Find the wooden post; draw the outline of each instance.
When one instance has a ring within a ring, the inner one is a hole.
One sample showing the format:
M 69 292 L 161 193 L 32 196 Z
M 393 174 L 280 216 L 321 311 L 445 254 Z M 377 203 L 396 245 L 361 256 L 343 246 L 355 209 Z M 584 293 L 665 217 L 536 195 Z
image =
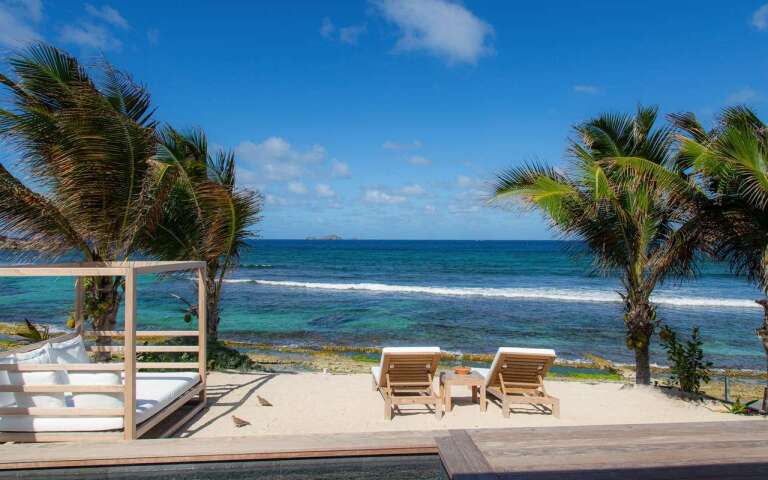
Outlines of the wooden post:
M 729 377 L 727 371 L 724 377 L 724 400 L 725 402 L 729 402 Z
M 197 270 L 198 284 L 198 344 L 199 348 L 198 359 L 198 366 L 199 374 L 203 388 L 199 397 L 200 402 L 206 402 L 206 391 L 205 387 L 206 383 L 207 357 L 207 299 L 206 276 L 206 269 L 203 267 Z
M 75 284 L 75 297 L 74 318 L 75 330 L 79 333 L 83 333 L 84 306 L 85 300 L 84 283 L 85 277 L 76 277 Z
M 125 382 L 123 398 L 124 402 L 124 440 L 134 440 L 136 436 L 135 410 L 136 406 L 136 275 L 133 268 L 129 267 L 125 276 L 125 283 L 124 354 Z

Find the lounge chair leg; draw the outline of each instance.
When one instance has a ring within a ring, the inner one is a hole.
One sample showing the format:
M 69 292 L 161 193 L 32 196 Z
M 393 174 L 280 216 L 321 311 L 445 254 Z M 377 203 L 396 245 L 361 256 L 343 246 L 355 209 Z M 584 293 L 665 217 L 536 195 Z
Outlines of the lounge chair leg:
M 391 402 L 387 399 L 385 399 L 384 403 L 385 411 L 384 409 L 384 414 L 385 420 L 392 420 L 392 407 Z
M 378 384 L 375 377 L 372 376 L 372 389 L 375 393 L 378 389 Z
M 502 414 L 504 418 L 509 418 L 510 414 L 510 406 L 506 397 L 506 395 L 502 400 Z
M 556 418 L 560 418 L 560 404 L 559 399 L 553 399 L 553 402 L 551 406 L 553 416 Z

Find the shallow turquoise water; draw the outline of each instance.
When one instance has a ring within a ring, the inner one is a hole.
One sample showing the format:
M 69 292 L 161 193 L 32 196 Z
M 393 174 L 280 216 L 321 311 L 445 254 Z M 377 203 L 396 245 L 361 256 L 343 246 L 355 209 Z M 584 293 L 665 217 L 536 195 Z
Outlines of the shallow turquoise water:
M 243 256 L 241 268 L 232 274 L 224 292 L 222 332 L 225 337 L 251 341 L 305 345 L 334 344 L 375 346 L 413 344 L 434 344 L 448 350 L 480 353 L 494 351 L 500 344 L 555 348 L 561 357 L 578 358 L 590 352 L 618 361 L 631 361 L 632 355 L 625 349 L 618 279 L 591 274 L 589 260 L 575 255 L 578 245 L 561 242 L 381 241 L 304 241 L 260 240 Z M 765 356 L 753 330 L 761 320 L 761 309 L 752 301 L 761 296 L 760 291 L 729 274 L 721 265 L 704 264 L 699 279 L 682 283 L 672 282 L 656 290 L 660 319 L 686 332 L 694 325 L 701 326 L 707 356 L 718 365 L 740 368 L 763 368 Z M 62 325 L 72 304 L 71 279 L 5 279 L 0 279 L 0 321 L 33 320 Z M 140 280 L 139 306 L 140 322 L 147 328 L 183 327 L 182 304 L 170 296 L 172 292 L 195 299 L 192 280 L 182 277 L 158 281 L 149 276 Z M 666 364 L 664 356 L 656 348 L 653 360 Z

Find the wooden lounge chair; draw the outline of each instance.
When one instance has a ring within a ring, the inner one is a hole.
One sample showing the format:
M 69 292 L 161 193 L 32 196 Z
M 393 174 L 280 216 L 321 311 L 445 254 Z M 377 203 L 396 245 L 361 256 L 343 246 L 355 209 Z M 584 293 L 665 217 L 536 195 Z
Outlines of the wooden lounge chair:
M 491 365 L 490 369 L 478 368 L 472 369 L 485 377 L 487 393 L 501 400 L 503 417 L 509 417 L 511 406 L 517 404 L 542 405 L 547 407 L 555 417 L 559 418 L 560 414 L 559 400 L 546 392 L 543 379 L 554 362 L 556 355 L 555 351 L 550 349 L 515 348 L 501 347 L 497 352 Z
M 372 367 L 373 389 L 379 391 L 384 399 L 385 411 L 385 419 L 391 420 L 393 408 L 399 405 L 412 404 L 433 405 L 437 419 L 441 418 L 440 398 L 433 388 L 433 382 L 440 356 L 440 349 L 436 347 L 392 347 L 383 349 L 379 367 Z

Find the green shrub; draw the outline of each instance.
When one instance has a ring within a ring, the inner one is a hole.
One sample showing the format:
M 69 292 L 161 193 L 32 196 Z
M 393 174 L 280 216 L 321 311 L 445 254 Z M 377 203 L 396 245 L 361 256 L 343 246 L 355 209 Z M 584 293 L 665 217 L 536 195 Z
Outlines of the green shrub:
M 704 360 L 703 343 L 700 336 L 698 327 L 694 327 L 690 338 L 684 342 L 678 340 L 676 332 L 670 326 L 664 326 L 660 332 L 661 343 L 666 350 L 672 376 L 671 381 L 677 384 L 681 390 L 685 392 L 698 394 L 702 383 L 709 383 L 712 363 Z

